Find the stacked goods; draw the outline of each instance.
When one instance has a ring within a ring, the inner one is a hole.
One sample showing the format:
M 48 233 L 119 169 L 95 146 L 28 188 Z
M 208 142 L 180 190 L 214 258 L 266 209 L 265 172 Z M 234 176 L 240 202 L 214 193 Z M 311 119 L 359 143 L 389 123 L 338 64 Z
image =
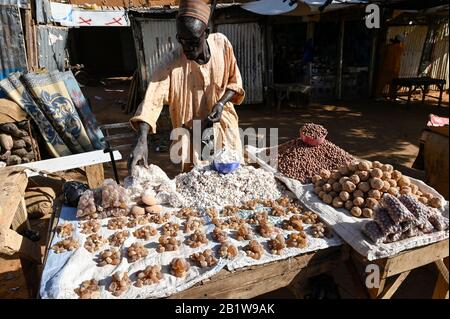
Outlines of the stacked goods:
M 376 244 L 385 243 L 389 243 L 408 238 L 430 233 L 436 231 L 440 231 L 448 229 L 449 223 L 448 219 L 443 216 L 435 209 L 427 206 L 422 203 L 414 196 L 410 194 L 406 194 L 396 197 L 390 194 L 385 194 L 381 200 L 379 205 L 375 210 L 374 220 L 367 222 L 363 227 L 362 232 Z
M 32 162 L 40 159 L 35 142 L 31 135 L 31 130 L 29 120 L 16 123 L 10 123 L 0 124 L 0 163 L 4 163 L 8 166 L 22 164 Z
M 329 170 L 323 169 L 317 175 L 313 176 L 312 181 L 314 185 L 314 191 L 322 201 L 336 208 L 344 208 L 350 212 L 354 217 L 364 217 L 369 218 L 373 217 L 374 210 L 379 204 L 379 200 L 386 194 L 390 194 L 394 196 L 405 194 L 414 196 L 420 202 L 426 205 L 436 208 L 441 208 L 443 204 L 438 198 L 429 193 L 422 192 L 417 185 L 411 183 L 411 180 L 400 172 L 393 169 L 392 165 L 387 164 L 383 164 L 377 161 L 372 162 L 368 161 L 360 161 L 341 166 L 334 170 Z
M 205 168 L 195 168 L 190 172 L 181 174 L 176 177 L 177 190 L 183 198 L 184 202 L 184 207 L 189 207 L 201 209 L 212 207 L 222 207 L 228 205 L 233 205 L 238 206 L 250 200 L 263 198 L 276 199 L 282 195 L 283 188 L 279 182 L 275 179 L 274 175 L 261 169 L 257 169 L 251 166 L 242 166 L 230 174 L 220 174 L 215 171 Z
M 137 287 L 141 287 L 144 285 L 150 285 L 159 283 L 159 281 L 163 278 L 163 274 L 161 272 L 161 266 L 157 265 L 153 266 L 147 266 L 144 270 L 140 271 L 137 272 L 136 277 L 137 277 L 136 281 L 134 285 Z
M 296 179 L 303 183 L 307 183 L 311 182 L 311 178 L 322 170 L 336 170 L 339 166 L 349 164 L 353 159 L 351 155 L 327 140 L 325 140 L 318 145 L 312 146 L 299 138 L 281 145 L 278 148 L 278 170 L 284 175 L 291 178 Z M 305 130 L 305 134 L 309 134 L 313 137 L 318 137 L 326 135 L 326 129 L 322 127 L 317 128 L 315 125 L 309 125 Z
M 210 249 L 206 249 L 205 251 L 192 254 L 190 257 L 191 260 L 197 264 L 197 266 L 202 267 L 200 268 L 212 267 L 216 265 L 217 265 L 218 261 L 215 257 L 212 250 Z
M 124 188 L 111 179 L 106 179 L 100 189 L 90 190 L 86 190 L 80 198 L 78 203 L 77 212 L 77 218 L 92 219 L 104 218 L 113 216 L 115 217 L 126 216 L 129 212 L 128 204 L 129 202 L 129 198 Z

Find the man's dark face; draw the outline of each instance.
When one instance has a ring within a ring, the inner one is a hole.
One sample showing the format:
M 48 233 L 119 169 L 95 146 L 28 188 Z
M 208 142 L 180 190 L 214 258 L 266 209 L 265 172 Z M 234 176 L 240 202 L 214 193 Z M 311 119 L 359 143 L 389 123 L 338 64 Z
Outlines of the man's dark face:
M 201 21 L 197 19 L 188 17 L 182 17 L 177 19 L 177 40 L 181 45 L 184 53 L 187 59 L 192 60 L 197 60 L 204 51 L 204 47 L 206 43 L 206 39 L 208 35 L 207 26 Z

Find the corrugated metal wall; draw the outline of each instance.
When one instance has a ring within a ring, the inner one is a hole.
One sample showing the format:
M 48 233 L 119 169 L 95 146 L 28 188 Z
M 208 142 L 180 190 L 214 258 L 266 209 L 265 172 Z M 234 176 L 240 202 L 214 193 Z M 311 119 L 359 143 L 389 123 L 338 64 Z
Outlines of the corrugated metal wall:
M 38 39 L 39 61 L 39 67 L 44 68 L 50 71 L 58 70 L 60 71 L 64 71 L 65 59 L 65 51 L 67 42 L 68 34 L 68 28 L 64 27 L 59 27 L 43 25 L 38 26 Z
M 264 71 L 265 67 L 264 50 L 264 38 L 262 28 L 256 23 L 242 23 L 238 24 L 225 24 L 217 25 L 217 31 L 226 35 L 233 46 L 234 51 L 243 80 L 244 88 L 246 92 L 245 104 L 253 104 L 262 103 L 264 99 Z
M 9 73 L 19 71 L 23 71 L 27 69 L 27 65 L 25 45 L 21 23 L 21 19 L 19 9 L 17 5 L 0 5 L 0 80 L 8 76 Z
M 176 39 L 176 23 L 174 19 L 163 20 L 151 19 L 144 19 L 138 18 L 136 20 L 140 27 L 141 35 L 139 35 L 138 40 L 143 39 L 142 43 L 139 44 L 143 46 L 144 56 L 137 57 L 140 59 L 144 58 L 146 61 L 137 61 L 146 69 L 141 71 L 141 74 L 145 73 L 146 79 L 143 81 L 146 83 L 163 55 L 171 51 L 178 43 Z
M 434 40 L 434 45 L 432 55 L 432 62 L 429 68 L 428 73 L 431 77 L 447 80 L 445 89 L 449 89 L 449 24 L 447 23 L 441 25 Z
M 389 27 L 387 37 L 387 41 L 393 38 L 400 33 L 405 35 L 405 48 L 401 63 L 401 67 L 399 77 L 414 77 L 418 76 L 418 72 L 421 60 L 423 49 L 427 34 L 428 26 L 411 25 L 413 26 L 397 26 Z

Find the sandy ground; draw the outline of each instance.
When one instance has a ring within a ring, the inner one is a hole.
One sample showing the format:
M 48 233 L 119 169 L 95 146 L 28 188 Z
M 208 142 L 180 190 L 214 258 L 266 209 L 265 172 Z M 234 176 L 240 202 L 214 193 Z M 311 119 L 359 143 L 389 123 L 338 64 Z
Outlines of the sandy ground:
M 242 128 L 278 128 L 279 144 L 298 136 L 298 131 L 301 125 L 307 122 L 314 122 L 326 126 L 329 132 L 328 139 L 354 155 L 363 158 L 392 164 L 398 169 L 420 178 L 422 173 L 410 169 L 417 155 L 420 135 L 427 122 L 430 113 L 443 116 L 449 116 L 448 101 L 448 94 L 444 94 L 443 106 L 437 107 L 435 100 L 427 99 L 425 104 L 420 103 L 420 97 L 416 97 L 416 101 L 409 106 L 399 103 L 357 100 L 334 103 L 318 103 L 305 107 L 292 108 L 285 105 L 279 113 L 262 105 L 236 107 Z M 107 86 L 89 87 L 83 89 L 86 96 L 90 99 L 94 113 L 101 124 L 128 122 L 130 116 L 122 113 L 122 107 L 126 101 L 129 81 L 110 81 Z M 18 259 L 11 259 L 0 259 L 0 298 L 27 298 L 27 292 Z M 393 298 L 427 298 L 431 296 L 436 274 L 435 266 L 429 265 L 413 271 Z M 354 288 L 343 265 L 333 273 L 342 297 L 347 298 L 355 297 Z M 168 153 L 154 152 L 155 144 L 150 151 L 150 162 L 160 166 L 172 177 L 178 173 L 178 167 L 170 163 Z M 40 244 L 45 245 L 45 237 L 48 218 L 31 222 L 33 226 L 44 234 Z M 260 297 L 262 298 L 288 298 L 293 296 L 286 288 Z M 122 161 L 117 164 L 121 178 L 127 175 L 126 162 Z M 113 176 L 110 165 L 105 165 L 107 178 Z M 123 155 L 126 159 L 129 152 L 123 151 Z

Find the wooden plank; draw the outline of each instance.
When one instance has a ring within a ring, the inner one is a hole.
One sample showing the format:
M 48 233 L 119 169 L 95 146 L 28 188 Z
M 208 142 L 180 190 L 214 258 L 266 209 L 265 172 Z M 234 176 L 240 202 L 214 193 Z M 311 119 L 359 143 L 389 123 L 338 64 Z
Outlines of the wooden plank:
M 89 187 L 92 189 L 97 188 L 101 186 L 104 180 L 104 173 L 103 164 L 97 164 L 95 165 L 85 166 L 86 175 Z
M 390 299 L 394 294 L 406 278 L 409 275 L 410 271 L 406 271 L 406 272 L 399 274 L 397 278 L 394 281 L 387 285 L 380 295 L 380 299 Z
M 17 186 L 0 186 L 0 229 L 5 228 L 5 229 L 10 228 L 14 218 L 15 214 L 23 196 Z
M 30 168 L 30 170 L 26 169 L 27 176 L 30 177 L 40 175 L 39 173 L 40 171 L 52 173 L 77 168 L 98 164 L 109 162 L 111 161 L 110 154 L 106 153 L 102 150 L 97 150 L 99 151 L 95 151 L 72 155 L 63 157 L 40 161 L 33 162 L 25 164 L 21 164 L 13 167 L 17 167 Z M 123 155 L 118 151 L 114 151 L 113 154 L 115 160 L 121 160 Z
M 0 229 L 0 254 L 13 255 L 17 253 L 22 257 L 40 264 L 41 262 L 41 253 L 39 245 L 20 235 L 13 230 L 9 229 Z
M 25 200 L 23 196 L 22 197 L 18 206 L 16 212 L 12 221 L 11 226 L 13 230 L 20 231 L 26 228 L 30 229 L 29 224 L 27 210 Z
M 323 250 L 294 257 L 284 260 L 262 265 L 249 267 L 232 272 L 223 269 L 215 276 L 206 281 L 200 283 L 189 289 L 169 297 L 174 299 L 183 298 L 251 298 L 276 289 L 289 285 L 298 273 L 307 266 L 308 268 L 316 266 L 326 262 L 335 262 L 343 257 L 340 247 L 334 247 Z
M 444 264 L 443 260 L 437 260 L 439 261 L 435 261 L 435 265 L 436 265 L 440 273 L 447 284 L 448 286 L 449 282 L 449 272 L 448 267 Z
M 386 276 L 388 277 L 405 272 L 405 271 L 412 270 L 431 263 L 449 256 L 449 240 L 444 240 L 439 242 L 431 244 L 427 246 L 408 251 L 388 259 L 386 265 Z

